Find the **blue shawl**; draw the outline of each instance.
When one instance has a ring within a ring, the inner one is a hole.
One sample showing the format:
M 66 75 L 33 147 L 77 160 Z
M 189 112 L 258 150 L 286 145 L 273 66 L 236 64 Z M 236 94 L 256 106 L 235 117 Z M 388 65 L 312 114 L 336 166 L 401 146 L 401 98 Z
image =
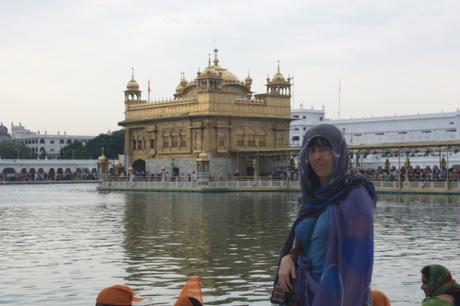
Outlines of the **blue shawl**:
M 309 272 L 308 260 L 302 255 L 297 256 L 297 275 L 294 281 L 295 293 L 298 305 L 305 306 L 355 306 L 370 305 L 370 289 L 373 261 L 373 209 L 377 200 L 373 185 L 364 177 L 348 169 L 349 162 L 348 149 L 344 138 L 339 130 L 332 125 L 322 124 L 311 129 L 305 134 L 302 146 L 302 150 L 299 156 L 301 168 L 301 184 L 302 190 L 299 199 L 301 209 L 292 227 L 281 251 L 279 260 L 291 251 L 293 245 L 295 228 L 303 218 L 317 218 L 324 210 L 328 209 L 329 227 L 325 266 L 319 282 L 314 281 Z M 330 143 L 334 157 L 334 174 L 328 184 L 321 186 L 318 178 L 308 163 L 306 156 L 306 150 L 309 144 L 315 137 L 323 137 Z M 275 278 L 275 287 L 278 285 Z

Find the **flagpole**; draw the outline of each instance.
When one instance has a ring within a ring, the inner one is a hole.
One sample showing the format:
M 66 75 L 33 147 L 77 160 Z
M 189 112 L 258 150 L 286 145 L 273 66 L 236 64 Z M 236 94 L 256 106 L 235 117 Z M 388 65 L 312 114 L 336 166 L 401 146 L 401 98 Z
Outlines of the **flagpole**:
M 150 78 L 148 81 L 148 102 L 150 102 L 150 95 L 151 91 L 150 84 Z

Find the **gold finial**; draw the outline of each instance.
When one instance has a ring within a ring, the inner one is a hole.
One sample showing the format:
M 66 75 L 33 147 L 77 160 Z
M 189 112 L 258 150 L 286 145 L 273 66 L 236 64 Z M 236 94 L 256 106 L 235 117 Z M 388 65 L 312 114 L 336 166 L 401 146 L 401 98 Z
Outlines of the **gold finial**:
M 219 61 L 218 58 L 218 49 L 216 48 L 212 51 L 214 51 L 214 65 L 215 65 L 217 66 Z
M 277 60 L 277 72 L 280 73 L 280 62 L 281 61 Z
M 134 69 L 132 66 L 131 71 L 132 75 L 131 79 L 134 80 Z
M 211 55 L 212 54 L 208 53 L 208 66 L 211 66 Z

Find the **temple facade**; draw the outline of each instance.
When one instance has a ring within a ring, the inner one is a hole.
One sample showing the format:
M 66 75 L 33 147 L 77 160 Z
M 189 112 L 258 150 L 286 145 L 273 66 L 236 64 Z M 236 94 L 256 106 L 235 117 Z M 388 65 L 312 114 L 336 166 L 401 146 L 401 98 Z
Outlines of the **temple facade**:
M 261 175 L 269 173 L 277 167 L 275 158 L 250 158 L 242 152 L 254 152 L 280 149 L 289 147 L 289 127 L 291 119 L 291 79 L 284 77 L 279 68 L 272 78 L 267 78 L 265 93 L 254 94 L 251 90 L 253 79 L 248 75 L 242 82 L 231 72 L 219 65 L 218 50 L 214 50 L 214 58 L 204 70 L 198 72 L 194 80 L 188 81 L 182 76 L 172 99 L 151 102 L 142 98 L 142 93 L 133 75 L 125 91 L 125 118 L 119 125 L 125 127 L 125 149 L 127 168 L 131 167 L 136 171 L 145 171 L 151 174 L 166 172 L 172 176 L 189 174 L 197 171 L 197 159 L 207 158 L 209 162 L 209 174 L 216 177 L 238 174 L 243 175 Z

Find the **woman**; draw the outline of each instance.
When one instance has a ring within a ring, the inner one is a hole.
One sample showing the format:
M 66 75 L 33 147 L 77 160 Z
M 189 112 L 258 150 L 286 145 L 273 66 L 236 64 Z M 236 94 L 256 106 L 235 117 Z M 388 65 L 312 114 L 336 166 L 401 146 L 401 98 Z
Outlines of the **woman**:
M 348 170 L 349 161 L 348 148 L 342 133 L 333 125 L 322 124 L 312 128 L 305 134 L 299 156 L 301 180 L 300 210 L 280 254 L 279 268 L 271 301 L 275 304 L 285 305 L 320 306 L 353 306 L 370 305 L 370 285 L 373 262 L 373 211 L 376 201 L 376 196 L 373 185 L 364 177 Z
M 422 283 L 421 288 L 424 292 L 426 297 L 423 301 L 422 306 L 447 306 L 449 305 L 460 306 L 460 285 L 453 279 L 451 274 L 444 266 L 438 265 L 430 265 L 425 267 L 421 270 L 422 276 Z

